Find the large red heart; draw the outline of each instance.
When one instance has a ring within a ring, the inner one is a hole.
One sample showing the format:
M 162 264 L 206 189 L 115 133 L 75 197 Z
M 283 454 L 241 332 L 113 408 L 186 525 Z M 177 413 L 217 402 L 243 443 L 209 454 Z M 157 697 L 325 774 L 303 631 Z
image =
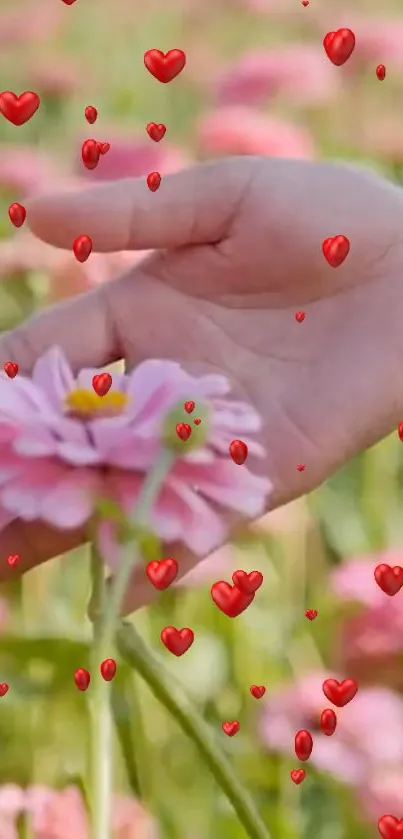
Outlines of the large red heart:
M 379 819 L 378 824 L 378 830 L 383 839 L 402 839 L 403 835 L 403 819 L 398 819 L 391 815 L 385 815 Z
M 144 63 L 149 72 L 159 81 L 163 83 L 168 83 L 178 76 L 183 69 L 186 63 L 186 54 L 181 50 L 177 49 L 173 49 L 164 54 L 161 50 L 155 49 L 150 49 L 144 55 Z
M 194 634 L 192 630 L 188 628 L 184 628 L 179 630 L 171 626 L 166 626 L 161 632 L 160 636 L 163 643 L 166 648 L 177 657 L 182 656 L 190 647 L 193 643 L 194 639 Z
M 19 96 L 9 91 L 5 91 L 0 94 L 0 111 L 7 120 L 16 126 L 20 126 L 29 121 L 38 109 L 40 104 L 40 100 L 38 95 L 30 91 L 26 91 Z
M 170 558 L 166 558 L 160 561 L 150 561 L 146 567 L 146 573 L 149 580 L 157 590 L 165 590 L 175 579 L 178 573 L 178 564 L 175 559 Z
M 215 582 L 211 589 L 211 595 L 214 602 L 222 612 L 228 616 L 233 618 L 241 614 L 252 602 L 255 596 L 255 593 L 248 595 L 235 585 L 232 587 L 228 582 L 222 581 Z
M 383 592 L 390 596 L 394 596 L 399 591 L 403 585 L 403 568 L 399 566 L 392 567 L 386 564 L 380 564 L 375 568 L 374 575 L 376 582 Z
M 343 707 L 349 703 L 355 696 L 358 690 L 358 683 L 353 679 L 346 679 L 340 682 L 334 679 L 328 679 L 323 682 L 322 688 L 324 695 L 337 707 Z
M 339 66 L 343 65 L 350 58 L 355 46 L 355 36 L 352 30 L 346 28 L 342 28 L 336 31 L 327 33 L 323 41 L 323 43 L 327 56 L 334 65 Z
M 232 575 L 232 579 L 235 585 L 243 592 L 248 595 L 255 593 L 260 587 L 263 581 L 263 575 L 257 571 L 252 571 L 248 573 L 242 570 L 236 570 Z

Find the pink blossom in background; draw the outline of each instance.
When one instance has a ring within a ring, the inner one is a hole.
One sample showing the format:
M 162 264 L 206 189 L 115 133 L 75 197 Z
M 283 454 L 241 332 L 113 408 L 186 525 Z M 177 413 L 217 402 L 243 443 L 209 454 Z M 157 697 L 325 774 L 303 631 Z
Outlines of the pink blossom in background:
M 357 792 L 357 797 L 361 812 L 367 820 L 374 824 L 385 814 L 393 814 L 400 818 L 403 812 L 403 787 L 402 782 L 403 770 L 403 766 L 399 765 L 393 769 L 385 771 L 382 767 L 375 768 L 373 774 L 368 780 L 366 784 L 361 786 Z
M 330 576 L 330 588 L 339 600 L 356 602 L 360 607 L 357 614 L 346 618 L 341 625 L 336 645 L 338 666 L 348 671 L 353 678 L 371 683 L 383 683 L 401 688 L 403 684 L 403 675 L 401 671 L 401 655 L 403 651 L 403 614 L 402 603 L 398 593 L 395 597 L 388 597 L 375 582 L 374 571 L 377 565 L 384 563 L 393 566 L 403 564 L 403 551 L 391 550 L 377 556 L 363 557 L 348 561 L 332 572 Z
M 101 130 L 96 125 L 89 126 L 86 135 L 77 143 L 78 155 L 76 167 L 76 173 L 93 181 L 111 180 L 144 176 L 153 171 L 158 171 L 163 175 L 178 171 L 190 165 L 192 161 L 188 153 L 184 150 L 170 145 L 164 139 L 163 143 L 155 143 L 147 136 L 144 125 L 144 139 L 140 138 L 138 134 L 130 138 L 115 137 L 108 129 Z M 100 160 L 96 169 L 89 171 L 84 167 L 81 158 L 81 147 L 83 139 L 91 138 L 110 143 L 111 148 Z
M 342 675 L 332 672 L 312 672 L 294 683 L 270 692 L 265 701 L 260 724 L 260 732 L 263 743 L 272 751 L 292 755 L 294 751 L 294 737 L 297 730 L 305 728 L 311 731 L 314 741 L 312 756 L 310 760 L 318 770 L 328 772 L 343 783 L 350 785 L 365 785 L 375 769 L 398 766 L 403 767 L 403 698 L 384 687 L 360 688 L 355 698 L 344 708 L 336 710 L 338 721 L 336 734 L 330 738 L 322 734 L 319 727 L 320 714 L 323 709 L 331 706 L 322 691 L 323 681 L 327 678 L 343 679 L 351 675 L 346 672 Z
M 15 192 L 15 200 L 47 187 L 51 187 L 56 177 L 57 172 L 56 165 L 52 163 L 48 155 L 42 154 L 28 146 L 4 146 L 1 151 L 0 160 L 0 190 Z
M 36 57 L 27 70 L 32 88 L 40 95 L 46 95 L 54 97 L 66 98 L 77 90 L 80 90 L 84 73 L 83 68 L 79 66 L 77 61 L 70 60 L 60 57 L 50 56 L 45 59 Z M 89 77 L 90 68 L 86 67 L 85 72 L 86 83 L 90 85 L 92 81 Z
M 264 115 L 252 109 L 234 106 L 228 106 L 206 114 L 201 118 L 197 128 L 197 141 L 203 153 L 209 155 L 256 155 L 308 159 L 312 159 L 315 155 L 315 143 L 309 132 L 303 128 L 295 126 L 290 123 Z
M 254 475 L 247 467 L 238 468 L 228 455 L 228 441 L 239 434 L 248 446 L 250 459 L 265 453 L 253 437 L 261 429 L 261 420 L 252 407 L 240 402 L 226 401 L 231 385 L 222 375 L 208 375 L 196 378 L 186 373 L 176 362 L 152 360 L 144 362 L 128 375 L 113 373 L 113 386 L 109 394 L 101 399 L 93 392 L 92 379 L 97 370 L 82 370 L 75 379 L 61 351 L 53 347 L 36 363 L 31 381 L 20 375 L 12 381 L 5 376 L 0 379 L 0 459 L 3 467 L 0 476 L 0 529 L 19 517 L 26 521 L 40 520 L 61 529 L 73 529 L 84 525 L 93 514 L 95 502 L 101 497 L 115 500 L 126 513 L 134 509 L 145 476 L 162 452 L 162 435 L 167 414 L 191 396 L 201 410 L 204 404 L 211 417 L 203 423 L 202 432 L 208 438 L 203 446 L 179 457 L 165 481 L 150 517 L 149 527 L 166 542 L 181 541 L 199 556 L 204 556 L 226 540 L 229 525 L 212 505 L 252 518 L 263 513 L 271 486 L 267 479 Z M 105 522 L 101 532 L 102 548 L 111 564 L 116 558 L 112 523 Z M 171 432 L 175 438 L 174 421 Z
M 0 15 L 0 44 L 3 49 L 28 44 L 38 44 L 56 36 L 66 20 L 62 3 L 33 2 L 29 4 L 23 4 L 17 9 L 2 11 Z
M 32 786 L 24 790 L 13 784 L 8 784 L 0 787 L 0 831 L 1 839 L 18 839 L 16 823 L 21 814 L 27 814 L 31 839 L 89 839 L 89 829 L 88 820 L 81 793 L 76 787 L 68 787 L 61 791 L 39 786 Z M 134 799 L 122 796 L 115 796 L 113 803 L 112 827 L 113 835 L 110 839 L 158 839 L 156 825 Z
M 324 61 L 322 46 L 296 43 L 267 50 L 263 50 L 247 53 L 228 67 L 215 84 L 216 97 L 219 104 L 224 105 L 238 104 L 256 106 L 270 101 L 276 96 L 298 105 L 317 105 L 326 104 L 339 95 L 342 88 L 342 78 L 334 73 L 331 63 Z

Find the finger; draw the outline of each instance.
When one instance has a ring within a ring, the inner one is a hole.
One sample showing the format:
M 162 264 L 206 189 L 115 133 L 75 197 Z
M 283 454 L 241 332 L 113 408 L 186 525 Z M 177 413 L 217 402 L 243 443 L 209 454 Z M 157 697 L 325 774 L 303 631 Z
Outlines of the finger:
M 27 203 L 27 220 L 33 233 L 43 240 L 58 247 L 71 249 L 76 236 L 86 235 L 91 238 L 94 251 L 107 252 L 169 248 L 208 243 L 216 243 L 226 236 L 240 199 L 251 177 L 251 168 L 245 159 L 234 158 L 218 163 L 207 163 L 163 178 L 159 190 L 155 193 L 150 192 L 145 179 L 131 179 L 112 182 L 77 192 L 66 192 L 36 198 Z

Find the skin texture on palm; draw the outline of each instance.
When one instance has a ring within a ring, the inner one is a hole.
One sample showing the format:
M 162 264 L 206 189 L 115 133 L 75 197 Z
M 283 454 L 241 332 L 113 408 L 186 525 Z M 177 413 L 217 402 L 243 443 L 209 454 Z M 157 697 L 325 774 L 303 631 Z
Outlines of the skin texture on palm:
M 211 163 L 164 178 L 158 193 L 149 192 L 144 179 L 108 183 L 86 191 L 37 198 L 27 204 L 27 219 L 33 232 L 46 242 L 71 250 L 74 238 L 84 233 L 92 238 L 94 252 L 155 249 L 152 256 L 115 281 L 40 314 L 0 340 L 1 358 L 17 360 L 22 372 L 29 372 L 36 358 L 51 344 L 60 344 L 73 367 L 103 366 L 122 357 L 129 368 L 148 357 L 174 358 L 192 371 L 223 371 L 235 385 L 235 394 L 250 400 L 263 416 L 267 458 L 261 467 L 274 483 L 273 508 L 316 487 L 351 457 L 389 433 L 401 419 L 403 384 L 400 367 L 403 344 L 400 275 L 403 263 L 403 198 L 399 189 L 371 173 L 331 164 L 243 157 Z M 78 544 L 85 538 L 84 532 L 62 535 L 40 525 L 14 524 L 1 537 L 2 554 L 21 553 L 21 572 Z M 323 239 L 345 233 L 351 242 L 350 254 L 338 269 L 330 268 L 322 253 Z M 142 603 L 150 593 L 142 571 L 126 602 L 127 610 Z M 195 558 L 171 547 L 184 575 Z M 301 308 L 308 314 L 301 325 L 294 320 L 294 313 Z M 297 472 L 297 463 L 306 463 L 306 472 Z M 2 566 L 0 580 L 10 570 Z

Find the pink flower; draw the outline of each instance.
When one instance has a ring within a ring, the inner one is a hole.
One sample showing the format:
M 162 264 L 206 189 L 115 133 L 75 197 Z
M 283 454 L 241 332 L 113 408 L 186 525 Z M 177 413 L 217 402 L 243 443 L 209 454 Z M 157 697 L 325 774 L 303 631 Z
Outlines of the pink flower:
M 261 735 L 264 743 L 272 750 L 293 756 L 295 732 L 304 727 L 311 731 L 314 741 L 311 761 L 318 770 L 330 773 L 342 782 L 353 785 L 366 784 L 376 767 L 403 765 L 403 701 L 400 696 L 383 687 L 361 688 L 352 702 L 343 708 L 336 710 L 338 721 L 336 733 L 330 738 L 322 734 L 319 725 L 321 711 L 330 706 L 322 691 L 323 681 L 327 678 L 343 679 L 334 672 L 315 672 L 307 675 L 294 685 L 280 689 L 268 696 L 261 721 Z
M 28 195 L 47 186 L 54 181 L 56 170 L 51 164 L 48 157 L 41 154 L 29 147 L 19 146 L 7 146 L 2 148 L 0 159 L 0 190 L 6 190 L 13 194 L 13 200 L 17 200 L 19 197 Z
M 361 786 L 357 792 L 357 797 L 362 813 L 370 823 L 375 823 L 384 815 L 389 814 L 394 815 L 398 818 L 401 818 L 403 813 L 403 796 L 402 779 L 403 765 L 401 764 L 391 770 L 385 772 L 384 768 L 380 766 L 375 769 L 373 774 L 366 784 Z
M 384 563 L 393 566 L 403 564 L 403 555 L 401 551 L 393 550 L 381 554 L 377 557 L 363 557 L 351 560 L 333 571 L 330 578 L 332 592 L 341 600 L 355 602 L 358 606 L 357 614 L 347 617 L 341 625 L 337 646 L 338 656 L 338 666 L 357 679 L 371 683 L 380 681 L 398 688 L 403 687 L 403 677 L 401 673 L 400 658 L 403 648 L 403 612 L 399 595 L 390 598 L 379 588 L 374 578 L 374 571 L 377 565 Z
M 151 360 L 143 363 L 129 375 L 114 373 L 112 391 L 102 398 L 96 396 L 91 381 L 97 370 L 82 370 L 75 379 L 61 351 L 54 347 L 36 363 L 31 381 L 21 375 L 11 381 L 5 375 L 0 380 L 0 530 L 17 517 L 26 521 L 41 520 L 60 529 L 74 529 L 87 523 L 99 498 L 113 499 L 127 512 L 132 511 L 138 498 L 144 478 L 163 450 L 162 435 L 167 422 L 167 414 L 190 397 L 196 402 L 199 412 L 208 411 L 210 415 L 200 427 L 206 438 L 205 445 L 179 457 L 163 486 L 149 520 L 151 530 L 168 542 L 181 541 L 199 556 L 210 552 L 227 538 L 228 530 L 224 517 L 213 509 L 212 504 L 250 518 L 262 515 L 271 485 L 267 479 L 255 476 L 244 465 L 241 469 L 229 458 L 228 449 L 231 438 L 240 437 L 248 444 L 250 455 L 263 456 L 263 449 L 250 437 L 260 430 L 260 419 L 252 408 L 240 402 L 227 402 L 224 398 L 230 390 L 229 382 L 222 375 L 208 375 L 195 379 L 174 362 Z M 114 559 L 113 533 L 106 523 L 102 533 L 104 551 L 110 560 Z M 176 418 L 172 423 L 172 433 L 175 438 Z M 183 410 L 183 422 L 189 418 Z
M 89 126 L 86 134 L 77 145 L 77 157 L 76 172 L 81 176 L 94 181 L 114 180 L 124 178 L 145 176 L 153 171 L 158 171 L 162 175 L 178 171 L 191 164 L 191 159 L 185 151 L 179 148 L 171 146 L 164 139 L 162 143 L 154 143 L 148 136 L 144 125 L 144 140 L 138 133 L 132 137 L 120 137 L 115 135 L 107 129 L 101 132 L 96 123 L 94 126 Z M 111 148 L 105 155 L 101 156 L 98 166 L 94 169 L 89 171 L 84 167 L 81 157 L 81 147 L 83 140 L 92 138 L 104 142 L 110 143 Z
M 76 787 L 67 787 L 61 791 L 56 791 L 46 787 L 33 786 L 23 790 L 11 783 L 0 788 L 0 817 L 1 839 L 18 839 L 16 824 L 18 817 L 24 813 L 28 815 L 28 823 L 32 839 L 89 839 L 89 829 L 88 820 L 81 794 Z M 112 823 L 113 839 L 157 839 L 157 833 L 155 824 L 135 800 L 124 796 L 114 796 Z
M 251 106 L 257 106 L 275 97 L 286 98 L 293 103 L 314 105 L 327 103 L 340 93 L 342 88 L 341 77 L 334 73 L 330 62 L 326 63 L 324 59 L 323 48 L 306 44 L 294 44 L 269 50 L 255 51 L 244 55 L 228 68 L 216 85 L 218 102 L 223 105 L 239 104 Z
M 18 9 L 3 11 L 0 15 L 0 44 L 4 48 L 45 41 L 55 36 L 66 17 L 63 11 L 63 4 L 36 3 L 32 2 L 29 6 L 24 4 Z
M 202 117 L 198 127 L 198 140 L 203 153 L 210 155 L 255 155 L 309 159 L 315 157 L 315 146 L 311 135 L 304 129 L 278 119 L 268 117 L 252 109 L 233 106 L 221 108 Z
M 61 97 L 65 98 L 79 89 L 84 73 L 89 84 L 88 67 L 84 70 L 75 63 L 60 58 L 50 57 L 38 60 L 37 56 L 28 69 L 31 87 L 40 95 L 47 95 L 53 97 Z

